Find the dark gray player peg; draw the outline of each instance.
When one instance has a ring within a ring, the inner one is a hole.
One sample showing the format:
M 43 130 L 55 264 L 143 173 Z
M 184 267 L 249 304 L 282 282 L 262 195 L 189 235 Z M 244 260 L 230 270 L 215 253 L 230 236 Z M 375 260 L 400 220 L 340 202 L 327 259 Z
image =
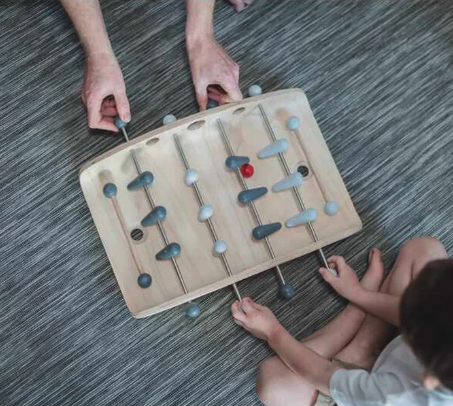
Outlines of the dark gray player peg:
M 243 204 L 246 204 L 258 199 L 259 198 L 267 194 L 269 190 L 265 187 L 259 187 L 257 188 L 251 189 L 240 192 L 238 196 L 238 201 Z
M 167 214 L 165 207 L 161 206 L 156 206 L 141 222 L 141 226 L 146 227 L 151 226 L 158 223 L 159 222 L 164 220 Z
M 178 256 L 180 254 L 181 250 L 181 246 L 177 243 L 170 243 L 170 244 L 156 254 L 155 258 L 158 260 L 168 260 Z
M 231 155 L 233 156 L 229 156 L 226 160 L 225 163 L 228 169 L 232 170 L 236 170 L 240 168 L 241 166 L 246 164 L 250 162 L 250 158 L 242 156 L 237 156 Z
M 252 233 L 253 237 L 257 240 L 261 240 L 280 230 L 282 228 L 282 224 L 277 222 L 259 226 L 253 229 Z
M 127 188 L 131 191 L 134 190 L 139 189 L 151 184 L 154 180 L 154 176 L 151 172 L 147 171 L 142 173 L 138 176 L 138 177 L 128 184 Z

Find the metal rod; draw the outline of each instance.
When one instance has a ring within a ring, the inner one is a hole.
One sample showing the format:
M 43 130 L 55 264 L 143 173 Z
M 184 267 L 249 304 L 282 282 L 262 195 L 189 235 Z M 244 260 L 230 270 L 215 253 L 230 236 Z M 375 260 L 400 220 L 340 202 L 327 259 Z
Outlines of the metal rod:
M 277 138 L 262 104 L 258 104 L 259 108 L 267 129 L 271 137 L 273 142 L 277 142 Z M 292 191 L 295 198 L 301 211 L 305 211 L 306 209 L 299 191 L 296 187 L 292 187 Z M 283 167 L 287 177 L 291 174 L 286 158 L 282 153 L 278 153 L 279 160 Z M 310 231 L 313 239 L 317 243 L 319 240 L 318 236 L 311 222 L 309 222 L 308 225 Z M 326 268 L 329 269 L 329 266 L 323 251 L 320 247 L 318 251 Z
M 191 168 L 181 143 L 177 134 L 174 134 L 173 136 L 178 150 L 182 160 L 186 169 L 187 170 Z M 214 242 L 218 241 L 218 236 L 213 223 L 212 224 L 211 218 L 207 218 L 207 224 Z M 230 277 L 234 276 L 231 270 L 230 266 L 226 257 L 224 253 L 220 253 L 220 257 L 227 273 Z M 198 200 L 200 207 L 204 205 L 204 200 L 196 181 L 192 185 Z M 242 299 L 239 290 L 235 282 L 232 286 L 239 301 L 243 300 Z
M 234 157 L 234 151 L 228 137 L 222 122 L 221 119 L 217 119 L 218 126 L 220 130 L 221 135 L 223 139 L 229 155 Z M 257 210 L 254 202 L 252 200 L 249 205 L 256 222 L 259 226 L 263 225 L 262 221 Z M 249 190 L 248 186 L 240 171 L 239 167 L 235 172 L 239 181 L 239 182 L 244 190 Z M 275 254 L 267 236 L 264 239 L 267 248 L 270 255 L 271 259 L 275 259 Z M 282 273 L 279 265 L 275 266 L 279 278 L 282 284 L 285 284 L 285 280 Z
M 189 293 L 184 281 L 182 274 L 176 259 L 172 256 L 171 260 L 183 290 L 185 294 Z M 143 188 L 148 201 L 152 210 L 156 207 L 154 201 L 150 192 L 147 184 Z M 139 176 L 142 174 L 142 171 L 134 150 L 132 148 L 131 154 L 134 165 Z M 158 221 L 157 224 L 165 244 L 165 245 L 169 245 L 169 240 L 166 233 L 164 228 L 160 221 Z M 122 131 L 123 135 L 126 141 L 130 141 L 126 131 L 123 126 Z

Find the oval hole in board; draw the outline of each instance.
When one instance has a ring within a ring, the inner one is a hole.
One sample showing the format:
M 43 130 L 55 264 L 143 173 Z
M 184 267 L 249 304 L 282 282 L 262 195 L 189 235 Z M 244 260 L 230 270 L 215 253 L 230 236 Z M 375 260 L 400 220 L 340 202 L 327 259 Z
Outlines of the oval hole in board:
M 156 138 L 153 138 L 147 141 L 146 144 L 148 146 L 152 146 L 156 144 L 160 139 L 158 137 L 154 137 Z
M 238 115 L 242 113 L 246 110 L 245 107 L 241 107 L 237 109 L 233 112 L 233 115 Z
M 312 174 L 312 170 L 311 167 L 308 162 L 299 162 L 296 167 L 297 172 L 298 172 L 305 178 L 303 179 L 307 179 L 311 178 Z
M 187 128 L 188 130 L 192 130 L 191 131 L 200 129 L 201 127 L 205 125 L 206 121 L 204 120 L 201 120 L 194 122 L 190 124 Z
M 140 229 L 136 228 L 138 229 L 133 229 L 130 234 L 131 238 L 135 241 L 140 241 L 142 240 L 144 236 L 144 232 Z

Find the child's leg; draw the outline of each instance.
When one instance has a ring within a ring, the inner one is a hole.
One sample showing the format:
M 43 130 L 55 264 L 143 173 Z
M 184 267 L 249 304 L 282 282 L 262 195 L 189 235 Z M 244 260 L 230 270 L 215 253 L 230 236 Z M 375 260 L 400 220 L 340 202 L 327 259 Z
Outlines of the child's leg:
M 286 367 L 286 365 L 275 355 L 261 364 L 257 384 L 257 390 L 260 400 L 268 406 L 278 405 L 305 406 L 309 405 L 313 402 L 316 391 Z M 366 316 L 363 311 L 352 305 L 348 305 L 337 317 L 324 327 L 303 341 L 306 346 L 326 358 L 330 358 L 347 345 L 357 332 Z M 382 282 L 384 270 L 379 250 L 374 250 L 374 254 L 367 272 L 360 283 L 370 290 L 378 290 Z
M 399 255 L 391 272 L 386 279 L 381 289 L 382 292 L 394 295 L 401 296 L 408 285 L 418 274 L 428 262 L 438 259 L 446 258 L 447 254 L 444 247 L 438 240 L 428 237 L 421 237 L 407 242 L 400 251 Z M 395 328 L 387 323 L 371 315 L 367 316 L 359 331 L 349 345 L 336 355 L 337 359 L 360 366 L 363 368 L 370 370 L 374 364 L 379 354 L 395 334 Z

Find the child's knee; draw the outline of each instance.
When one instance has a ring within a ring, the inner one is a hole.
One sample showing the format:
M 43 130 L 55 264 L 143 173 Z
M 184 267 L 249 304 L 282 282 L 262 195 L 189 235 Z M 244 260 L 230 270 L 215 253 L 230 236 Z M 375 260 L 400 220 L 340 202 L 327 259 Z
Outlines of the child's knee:
M 426 263 L 432 260 L 447 258 L 447 254 L 445 248 L 441 242 L 437 239 L 433 237 L 426 236 L 422 236 L 410 240 L 404 244 L 402 250 L 411 252 L 409 253 L 419 258 L 423 258 L 425 263 Z

